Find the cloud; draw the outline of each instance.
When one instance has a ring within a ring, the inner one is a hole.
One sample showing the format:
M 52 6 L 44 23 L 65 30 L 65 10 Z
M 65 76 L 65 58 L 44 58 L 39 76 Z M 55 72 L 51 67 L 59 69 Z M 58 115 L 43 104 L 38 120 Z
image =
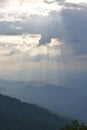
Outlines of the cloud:
M 14 21 L 15 22 L 8 21 L 8 22 L 6 21 L 0 22 L 0 26 L 1 30 L 0 29 L 0 34 L 9 35 L 16 35 L 25 33 L 34 34 L 41 34 L 42 36 L 42 38 L 40 42 L 44 44 L 47 42 L 50 42 L 50 40 L 53 36 L 54 39 L 54 37 L 60 39 L 61 41 L 61 36 L 62 38 L 64 34 L 62 25 L 62 21 L 60 13 L 58 13 L 54 11 L 53 11 L 49 14 L 50 15 L 45 17 L 41 16 L 35 15 L 30 16 L 30 19 L 28 19 L 25 21 L 16 22 Z M 16 29 L 19 28 L 21 29 Z M 13 27 L 15 28 L 12 28 Z
M 40 80 L 42 74 L 42 79 L 47 78 L 47 73 L 49 77 L 51 75 L 53 76 L 53 82 L 56 76 L 56 80 L 58 83 L 58 74 L 60 78 L 60 74 L 59 71 L 63 71 L 63 76 L 67 76 L 66 75 L 65 71 L 75 72 L 80 71 L 87 71 L 87 36 L 86 38 L 87 32 L 87 4 L 81 3 L 67 2 L 64 0 L 14 0 L 16 1 L 8 0 L 0 0 L 0 69 L 1 75 L 7 75 L 7 77 L 11 77 L 12 79 L 12 75 L 16 74 L 15 79 L 22 77 L 23 80 L 27 78 L 29 81 L 29 76 L 32 80 L 35 76 Z
M 69 59 L 73 56 L 71 56 L 72 55 L 76 55 L 74 56 L 87 54 L 87 39 L 86 35 L 87 29 L 86 22 L 87 24 L 87 9 L 86 5 L 82 4 L 67 3 L 64 1 L 55 0 L 57 1 L 51 0 L 53 1 L 43 1 L 41 2 L 47 4 L 44 8 L 48 10 L 46 11 L 49 12 L 49 15 L 44 15 L 46 16 L 35 14 L 34 12 L 30 14 L 32 15 L 26 13 L 26 11 L 18 13 L 18 16 L 12 14 L 12 21 L 6 18 L 9 18 L 8 15 L 6 17 L 2 12 L 0 16 L 3 20 L 0 23 L 0 34 L 6 35 L 10 35 L 15 36 L 25 34 L 40 34 L 41 36 L 41 37 L 38 42 L 40 46 L 46 46 L 50 44 L 52 47 L 52 39 L 57 39 L 63 43 L 64 43 L 61 49 L 63 59 Z M 59 5 L 56 3 L 58 2 L 62 8 L 61 7 L 61 11 L 57 12 L 59 11 L 52 9 L 55 5 L 59 8 Z M 20 21 L 21 22 L 13 20 L 15 19 L 19 19 Z M 49 3 L 50 7 L 50 8 L 47 7 Z M 33 1 L 30 2 L 34 5 Z M 20 4 L 24 4 L 24 0 L 23 2 L 23 3 Z M 28 2 L 30 1 L 26 1 L 25 3 Z M 34 2 L 38 2 L 40 1 L 36 1 Z M 14 54 L 16 53 L 12 53 L 10 54 Z M 70 56 L 69 56 L 68 56 L 69 53 Z M 42 7 L 41 4 L 40 6 Z M 40 50 L 39 46 L 38 47 Z M 44 12 L 43 10 L 42 12 Z
M 0 36 L 0 48 L 1 52 L 0 50 L 0 56 L 7 56 L 18 55 L 22 54 L 27 51 L 31 49 L 32 47 L 37 45 L 40 38 L 40 35 L 36 35 L 32 34 L 34 35 L 24 35 L 10 36 L 12 35 L 8 36 L 10 35 L 6 36 L 4 35 Z
M 75 0 L 77 1 L 71 0 L 66 0 L 66 2 L 71 3 L 79 4 L 83 3 L 87 3 L 87 1 L 85 0 Z
M 9 0 L 4 0 L 6 1 L 1 2 L 3 1 L 0 1 L 0 6 L 1 4 L 0 9 L 1 7 L 0 13 L 1 17 L 0 21 L 23 21 L 25 17 L 25 19 L 26 19 L 30 17 L 31 15 L 35 15 L 36 13 L 36 15 L 45 16 L 50 15 L 48 14 L 52 11 L 57 11 L 61 9 L 61 7 L 55 2 L 51 0 L 50 2 L 52 3 L 46 2 L 44 0 L 38 1 L 40 0 L 33 0 L 35 1 L 31 0 L 27 0 L 23 1 L 23 0 L 22 1 L 18 0 L 13 1 Z
M 7 4 L 7 0 L 0 0 L 0 8 L 2 5 L 3 7 L 6 2 Z
M 6 58 L 6 57 L 10 59 L 12 59 L 14 56 L 17 60 L 16 63 L 18 60 L 18 59 L 22 57 L 22 61 L 26 62 L 30 61 L 35 62 L 49 61 L 52 62 L 57 57 L 59 57 L 60 60 L 61 54 L 61 48 L 63 44 L 62 42 L 57 39 L 53 38 L 52 40 L 51 38 L 51 42 L 43 45 L 39 46 L 39 41 L 41 37 L 40 35 L 36 35 L 34 34 L 30 35 L 28 34 L 24 34 L 26 35 L 8 36 L 0 36 L 0 58 Z
M 78 54 L 82 54 L 80 55 L 85 54 L 87 54 L 87 46 L 86 42 L 87 44 L 87 39 L 86 34 L 87 36 L 86 32 L 87 34 L 87 27 L 86 25 L 87 21 L 87 17 L 86 13 L 87 15 L 87 10 L 86 8 L 82 8 L 78 10 L 77 8 L 71 8 L 73 9 L 66 8 L 68 9 L 63 10 L 61 14 L 64 22 L 65 29 L 66 35 L 67 33 L 66 44 L 70 44 L 72 48 L 75 52 L 73 52 L 77 55 Z

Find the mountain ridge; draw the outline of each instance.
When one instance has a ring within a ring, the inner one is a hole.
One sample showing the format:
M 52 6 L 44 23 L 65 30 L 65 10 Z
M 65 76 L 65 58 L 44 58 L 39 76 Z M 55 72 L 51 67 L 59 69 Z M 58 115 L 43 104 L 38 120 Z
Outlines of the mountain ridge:
M 0 93 L 6 95 L 13 97 L 15 97 L 21 100 L 29 103 L 33 103 L 46 108 L 54 112 L 59 113 L 68 117 L 70 117 L 74 119 L 83 120 L 83 121 L 87 120 L 87 103 L 86 98 L 87 100 L 87 95 L 86 93 L 87 87 L 80 87 L 80 89 L 77 85 L 77 87 L 69 86 L 71 87 L 62 86 L 58 85 L 60 86 L 54 87 L 57 85 L 52 85 L 48 83 L 48 85 L 44 83 L 44 84 L 39 83 L 39 86 L 35 81 L 33 85 L 32 80 L 29 84 L 29 82 L 18 82 L 18 80 L 16 84 L 16 82 L 6 82 L 2 81 L 1 83 L 0 81 Z M 36 86 L 35 84 L 36 83 Z
M 19 130 L 17 129 L 26 130 L 24 129 L 29 130 L 29 129 L 32 130 L 45 130 L 43 129 L 48 130 L 57 130 L 61 127 L 65 125 L 70 122 L 71 122 L 70 119 L 63 117 L 62 117 L 47 110 L 43 108 L 33 104 L 29 104 L 21 101 L 21 100 L 7 96 L 0 94 L 0 129 L 7 130 L 16 130 L 14 129 Z

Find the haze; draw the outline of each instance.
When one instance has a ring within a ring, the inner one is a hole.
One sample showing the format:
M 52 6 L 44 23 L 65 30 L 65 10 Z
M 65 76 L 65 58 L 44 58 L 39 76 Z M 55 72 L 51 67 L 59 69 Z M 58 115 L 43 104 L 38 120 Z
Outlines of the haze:
M 0 0 L 0 79 L 8 80 L 13 81 L 32 81 L 39 82 L 47 84 L 51 84 L 59 86 L 63 86 L 75 90 L 73 91 L 79 92 L 80 97 L 84 98 L 84 94 L 87 86 L 87 79 L 86 81 L 87 73 L 87 4 L 86 0 L 43 0 L 14 0 L 16 1 L 8 0 Z M 77 96 L 78 98 L 78 93 Z

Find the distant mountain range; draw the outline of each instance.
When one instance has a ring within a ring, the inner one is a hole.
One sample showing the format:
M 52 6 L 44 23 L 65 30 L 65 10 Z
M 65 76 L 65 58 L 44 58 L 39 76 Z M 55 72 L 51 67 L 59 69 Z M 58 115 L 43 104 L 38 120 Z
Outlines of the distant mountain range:
M 33 104 L 28 104 L 17 99 L 6 96 L 0 94 L 0 129 L 3 130 L 58 130 L 66 124 L 72 122 L 69 119 L 65 118 L 62 117 L 52 113 L 52 112 L 49 111 L 43 108 L 37 106 Z
M 61 115 L 77 119 L 83 120 L 87 120 L 87 100 L 86 102 L 87 96 L 86 91 L 87 89 L 81 88 L 81 90 L 74 87 L 74 88 L 62 86 L 57 86 L 50 84 L 43 83 L 41 82 L 33 81 L 27 82 L 29 81 L 17 81 L 0 80 L 0 93 L 3 94 L 18 98 L 19 99 L 20 99 L 29 103 L 33 103 L 46 108 L 54 112 L 56 112 Z

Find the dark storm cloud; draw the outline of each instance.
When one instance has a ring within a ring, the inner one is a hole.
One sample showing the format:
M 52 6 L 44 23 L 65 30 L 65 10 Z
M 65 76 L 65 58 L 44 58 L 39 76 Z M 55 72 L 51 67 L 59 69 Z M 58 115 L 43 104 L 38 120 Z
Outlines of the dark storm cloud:
M 57 38 L 62 41 L 63 41 L 64 44 L 67 45 L 71 46 L 72 50 L 76 56 L 77 55 L 87 54 L 87 6 L 83 4 L 80 4 L 64 3 L 64 1 L 61 1 L 63 7 L 61 12 L 59 13 L 58 13 L 55 11 L 50 12 L 49 15 L 50 16 L 45 16 L 45 17 L 37 15 L 32 15 L 31 14 L 30 19 L 25 18 L 27 19 L 26 20 L 21 22 L 12 22 L 8 21 L 0 22 L 0 34 L 11 35 L 16 35 L 25 33 L 36 34 L 41 34 L 42 36 L 41 41 L 40 39 L 40 44 L 44 44 L 49 43 L 52 38 Z M 17 31 L 16 27 L 22 27 L 22 29 L 18 30 Z M 11 27 L 14 26 L 14 28 Z
M 17 35 L 22 33 L 21 30 L 22 29 L 18 29 L 16 28 L 22 28 L 23 24 L 22 26 L 21 22 L 17 22 L 5 21 L 1 21 L 0 24 L 0 35 Z M 20 26 L 21 26 L 22 27 L 20 27 Z
M 0 29 L 0 34 L 9 35 L 15 35 L 24 33 L 37 34 L 41 34 L 42 36 L 42 38 L 40 42 L 42 44 L 44 44 L 50 41 L 52 37 L 53 38 L 57 38 L 62 39 L 64 35 L 64 33 L 62 27 L 61 18 L 60 14 L 59 14 L 56 12 L 51 12 L 49 16 L 46 17 L 35 15 L 30 16 L 30 19 L 25 21 L 26 22 L 21 21 L 23 22 L 12 22 L 8 21 L 8 22 L 6 21 L 0 22 L 0 26 L 1 30 Z M 22 27 L 22 29 L 20 30 L 16 30 L 16 27 Z M 14 26 L 14 29 L 11 27 Z
M 63 9 L 61 14 L 63 19 L 63 20 L 65 28 L 65 29 L 67 36 L 67 43 L 71 45 L 76 54 L 87 54 L 87 23 L 86 25 L 87 21 L 87 9 L 85 8 L 83 8 L 83 4 L 81 9 L 81 5 L 79 10 L 78 8 L 77 10 L 77 6 L 75 9 L 75 6 L 72 5 L 73 7 L 72 9 L 68 8 L 64 10 Z
M 57 38 L 61 40 L 66 44 L 64 45 L 68 45 L 71 46 L 72 50 L 75 55 L 87 54 L 87 10 L 85 5 L 79 5 L 71 4 L 67 4 L 66 8 L 62 10 L 61 14 L 59 14 L 55 12 L 51 12 L 48 18 L 44 19 L 42 19 L 42 23 L 45 24 L 40 27 L 40 25 L 38 25 L 38 30 L 37 32 L 42 34 L 42 39 L 40 40 L 40 44 L 43 44 L 49 42 L 52 37 Z M 37 20 L 38 21 L 39 21 L 38 17 Z M 48 21 L 50 22 L 47 22 Z
M 31 16 L 31 21 L 27 24 L 25 24 L 25 30 L 27 30 L 27 32 L 36 33 L 37 33 L 42 35 L 42 39 L 40 40 L 40 44 L 45 44 L 49 42 L 50 42 L 51 38 L 59 38 L 61 41 L 64 37 L 64 32 L 62 27 L 62 23 L 60 13 L 57 13 L 55 10 L 54 12 L 50 12 L 49 16 L 45 17 L 41 16 L 41 17 L 35 15 Z

